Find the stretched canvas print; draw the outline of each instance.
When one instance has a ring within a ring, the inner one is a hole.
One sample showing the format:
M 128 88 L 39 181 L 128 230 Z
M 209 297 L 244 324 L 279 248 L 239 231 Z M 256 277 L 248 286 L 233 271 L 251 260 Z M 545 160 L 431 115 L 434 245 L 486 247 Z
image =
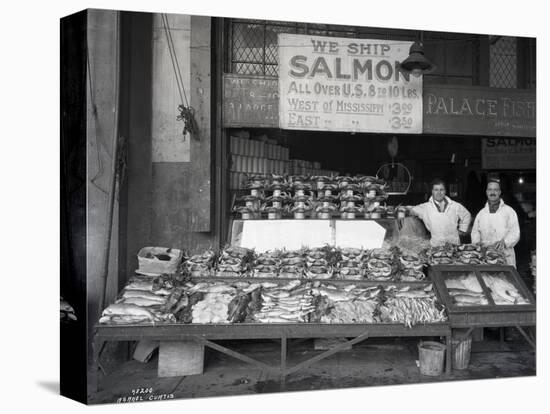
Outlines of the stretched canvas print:
M 61 310 L 61 394 L 87 404 L 122 403 L 188 398 L 526 376 L 535 376 L 536 292 L 536 39 L 525 37 L 296 22 L 91 9 L 61 18 Z

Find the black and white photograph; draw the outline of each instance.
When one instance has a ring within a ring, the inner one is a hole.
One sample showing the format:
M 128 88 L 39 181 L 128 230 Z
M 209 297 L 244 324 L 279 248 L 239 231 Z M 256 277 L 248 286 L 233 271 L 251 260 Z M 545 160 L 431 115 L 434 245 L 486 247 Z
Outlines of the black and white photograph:
M 443 401 L 461 411 L 490 406 L 491 397 L 504 406 L 505 391 L 518 390 L 508 408 L 535 406 L 522 390 L 540 386 L 542 341 L 540 264 L 543 260 L 536 213 L 545 179 L 536 168 L 545 161 L 541 148 L 541 43 L 540 25 L 515 28 L 508 11 L 506 26 L 489 24 L 508 3 L 493 3 L 494 14 L 482 7 L 488 26 L 454 24 L 438 12 L 431 19 L 377 19 L 365 2 L 332 17 L 328 6 L 321 15 L 262 11 L 260 3 L 232 10 L 228 4 L 203 11 L 191 4 L 89 5 L 78 7 L 47 15 L 55 35 L 34 46 L 53 40 L 54 77 L 58 78 L 58 106 L 45 95 L 28 104 L 27 132 L 41 130 L 31 113 L 49 105 L 58 131 L 39 132 L 55 152 L 48 160 L 57 180 L 51 203 L 55 220 L 38 211 L 48 203 L 37 194 L 33 212 L 52 224 L 51 241 L 14 239 L 5 251 L 24 249 L 41 277 L 50 281 L 49 304 L 60 298 L 60 319 L 51 335 L 57 337 L 58 378 L 36 380 L 38 387 L 75 406 L 96 405 L 117 409 L 135 407 L 189 409 L 218 398 L 216 410 L 224 410 L 224 400 L 248 410 L 292 410 L 292 397 L 302 400 L 296 410 L 312 410 L 326 398 L 335 407 L 369 410 L 407 403 L 425 411 L 444 409 Z M 20 339 L 26 354 L 47 361 L 49 352 L 39 342 L 52 342 L 30 326 L 32 340 Z M 418 7 L 428 16 L 434 3 L 404 2 L 398 6 L 376 5 L 397 16 Z M 27 190 L 48 191 L 37 169 Z M 32 259 L 32 251 L 45 249 L 53 264 Z M 36 323 L 48 313 L 36 301 L 31 321 Z M 473 1 L 439 6 L 469 9 L 476 14 Z M 23 261 L 13 258 L 21 281 Z M 514 5 L 526 16 L 530 3 Z M 21 151 L 18 164 L 27 163 Z M 23 357 L 17 364 L 30 367 Z
M 536 38 L 499 34 L 482 34 L 95 9 L 88 9 L 61 19 L 61 352 L 76 339 L 87 342 L 79 362 L 61 358 L 61 393 L 93 404 L 313 390 L 536 375 Z

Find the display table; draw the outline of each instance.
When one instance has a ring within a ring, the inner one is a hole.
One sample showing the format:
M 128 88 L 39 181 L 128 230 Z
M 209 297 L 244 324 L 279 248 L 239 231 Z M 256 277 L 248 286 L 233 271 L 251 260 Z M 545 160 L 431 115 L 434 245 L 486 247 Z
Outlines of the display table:
M 407 327 L 400 324 L 332 324 L 310 323 L 269 324 L 255 323 L 240 323 L 238 324 L 168 324 L 146 325 L 96 325 L 93 344 L 93 360 L 91 384 L 94 392 L 98 389 L 99 356 L 104 343 L 110 341 L 137 341 L 145 339 L 157 341 L 185 341 L 192 340 L 245 362 L 256 366 L 267 372 L 278 374 L 283 384 L 286 377 L 318 361 L 328 357 L 350 346 L 372 337 L 387 337 L 442 336 L 446 338 L 447 349 L 451 349 L 451 329 L 447 323 L 437 323 Z M 271 366 L 213 342 L 217 340 L 235 340 L 237 339 L 279 339 L 281 344 L 280 351 L 280 365 Z M 313 338 L 332 338 L 335 337 L 353 339 L 339 343 L 328 350 L 291 367 L 287 367 L 287 352 L 290 339 Z M 451 374 L 451 353 L 447 351 L 446 362 L 446 373 Z
M 438 296 L 447 309 L 451 328 L 467 328 L 467 331 L 461 336 L 466 337 L 476 328 L 485 327 L 515 327 L 532 347 L 536 348 L 535 338 L 522 328 L 536 326 L 536 300 L 524 283 L 514 267 L 510 266 L 484 265 L 438 265 L 430 267 L 430 276 L 434 283 Z M 463 278 L 470 275 L 479 287 L 480 294 L 486 299 L 487 304 L 480 304 L 458 305 L 450 293 L 449 282 L 457 278 Z M 495 291 L 487 284 L 487 277 L 498 278 L 514 288 L 523 299 L 518 303 L 508 303 L 504 300 L 498 298 Z

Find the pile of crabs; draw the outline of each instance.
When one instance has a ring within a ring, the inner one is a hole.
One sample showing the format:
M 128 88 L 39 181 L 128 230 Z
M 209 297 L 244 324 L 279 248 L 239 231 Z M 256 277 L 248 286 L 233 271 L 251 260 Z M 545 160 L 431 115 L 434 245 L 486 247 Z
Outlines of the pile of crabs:
M 485 247 L 475 244 L 464 244 L 460 245 L 447 244 L 433 247 L 426 250 L 423 254 L 426 258 L 428 264 L 433 265 L 481 265 L 485 264 L 490 265 L 502 265 L 506 264 L 506 258 L 503 250 L 499 250 L 493 247 Z
M 424 269 L 427 261 L 422 256 L 411 253 L 406 254 L 397 247 L 367 250 L 359 248 L 339 248 L 328 246 L 313 248 L 305 248 L 298 250 L 276 250 L 258 253 L 241 247 L 229 246 L 217 254 L 211 250 L 189 257 L 183 264 L 185 272 L 191 277 L 234 277 L 312 279 L 332 279 L 386 281 L 419 281 L 425 278 Z

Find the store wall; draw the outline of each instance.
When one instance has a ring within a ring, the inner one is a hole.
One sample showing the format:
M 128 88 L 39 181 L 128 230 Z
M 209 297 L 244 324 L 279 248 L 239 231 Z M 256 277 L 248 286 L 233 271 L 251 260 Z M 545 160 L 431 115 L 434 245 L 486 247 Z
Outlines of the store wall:
M 87 76 L 87 122 L 86 126 L 87 142 L 87 237 L 86 241 L 87 253 L 88 330 L 90 336 L 93 326 L 98 320 L 100 299 L 103 293 L 104 263 L 109 259 L 105 304 L 112 302 L 117 292 L 118 278 L 118 200 L 115 198 L 111 236 L 110 251 L 106 251 L 109 228 L 110 189 L 113 178 L 112 169 L 114 153 L 114 142 L 118 110 L 116 101 L 117 77 L 118 30 L 119 26 L 118 13 L 114 11 L 100 10 L 88 10 L 87 38 L 89 66 Z
M 156 245 L 189 249 L 195 251 L 210 247 L 216 242 L 212 231 L 211 204 L 211 21 L 209 17 L 181 15 L 166 15 L 177 60 L 173 61 L 168 48 L 168 39 L 161 15 L 156 14 L 153 21 L 153 68 L 152 93 L 153 97 L 152 128 L 152 209 L 151 244 Z M 195 118 L 198 124 L 198 133 L 183 135 L 184 123 L 177 120 L 177 107 L 182 101 L 178 88 L 173 62 L 179 69 L 183 83 L 183 100 L 191 105 L 195 112 Z
M 123 124 L 128 136 L 127 180 L 121 195 L 123 207 L 121 217 L 124 221 L 121 227 L 121 278 L 128 279 L 138 267 L 137 252 L 144 246 L 159 246 L 182 248 L 193 252 L 217 245 L 217 239 L 212 219 L 213 209 L 211 179 L 211 17 L 138 13 L 124 13 L 123 64 L 123 75 L 127 80 L 124 86 L 122 107 L 126 111 Z M 198 133 L 183 135 L 184 123 L 177 120 L 179 106 L 182 102 L 193 107 L 198 127 Z M 176 70 L 183 83 L 181 95 L 178 86 Z M 170 51 L 170 41 L 175 52 L 175 58 Z

